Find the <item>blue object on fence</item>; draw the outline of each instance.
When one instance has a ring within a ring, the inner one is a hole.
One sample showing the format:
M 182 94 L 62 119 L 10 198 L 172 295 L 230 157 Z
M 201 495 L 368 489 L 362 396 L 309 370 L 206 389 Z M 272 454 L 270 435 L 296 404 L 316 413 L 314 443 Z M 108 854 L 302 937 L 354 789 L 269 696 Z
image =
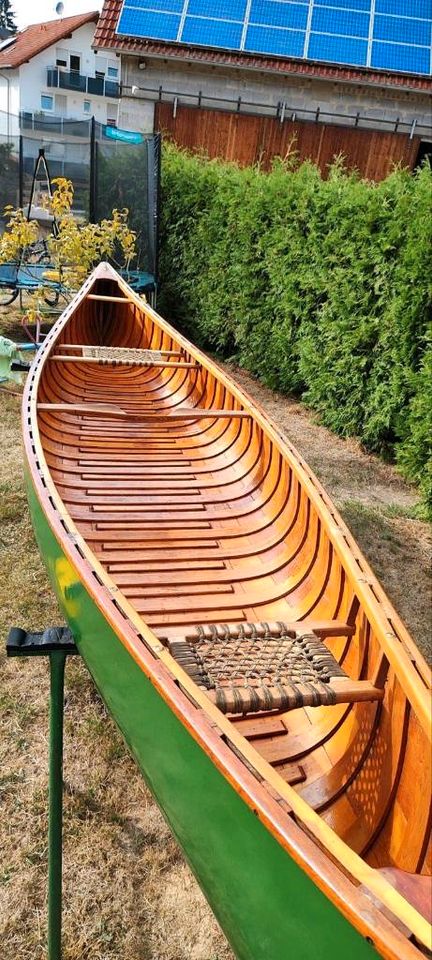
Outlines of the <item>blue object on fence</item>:
M 144 136 L 138 132 L 120 129 L 106 125 L 103 125 L 103 135 L 105 138 L 117 141 L 136 144 L 144 142 Z
M 154 292 L 156 289 L 156 284 L 155 277 L 151 274 L 145 272 L 134 270 L 120 270 L 121 275 L 136 293 Z

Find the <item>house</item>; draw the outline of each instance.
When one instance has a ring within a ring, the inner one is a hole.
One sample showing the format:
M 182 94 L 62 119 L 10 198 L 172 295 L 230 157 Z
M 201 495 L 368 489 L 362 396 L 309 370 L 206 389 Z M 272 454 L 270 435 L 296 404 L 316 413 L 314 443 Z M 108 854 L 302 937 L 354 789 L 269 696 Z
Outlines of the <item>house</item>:
M 31 25 L 0 43 L 0 134 L 13 138 L 23 132 L 30 137 L 34 131 L 42 131 L 45 123 L 51 130 L 57 125 L 60 137 L 68 128 L 66 123 L 73 120 L 88 120 L 93 117 L 102 124 L 117 125 L 120 88 L 120 59 L 114 54 L 97 54 L 92 47 L 95 25 L 98 19 L 98 11 Z
M 106 0 L 95 31 L 94 46 L 102 56 L 120 54 L 122 94 L 119 110 L 119 123 L 124 128 L 165 131 L 184 146 L 245 163 L 259 161 L 269 164 L 273 155 L 287 153 L 294 145 L 302 158 L 313 158 L 324 170 L 335 155 L 343 153 L 349 165 L 369 177 L 381 180 L 396 162 L 413 167 L 432 139 L 431 92 L 430 0 L 416 0 L 416 15 L 408 16 L 401 0 L 363 0 L 359 3 L 322 0 L 299 0 L 281 3 L 275 0 L 219 0 L 217 6 L 209 0 L 164 0 L 153 5 L 149 0 Z

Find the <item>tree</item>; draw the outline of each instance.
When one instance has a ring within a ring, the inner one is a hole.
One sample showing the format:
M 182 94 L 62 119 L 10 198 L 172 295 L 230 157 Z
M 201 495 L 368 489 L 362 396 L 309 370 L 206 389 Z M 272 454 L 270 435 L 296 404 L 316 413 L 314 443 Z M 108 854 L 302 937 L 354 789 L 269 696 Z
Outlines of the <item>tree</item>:
M 17 26 L 14 19 L 14 12 L 11 6 L 10 0 L 0 0 L 0 28 L 10 31 L 13 33 L 17 33 Z

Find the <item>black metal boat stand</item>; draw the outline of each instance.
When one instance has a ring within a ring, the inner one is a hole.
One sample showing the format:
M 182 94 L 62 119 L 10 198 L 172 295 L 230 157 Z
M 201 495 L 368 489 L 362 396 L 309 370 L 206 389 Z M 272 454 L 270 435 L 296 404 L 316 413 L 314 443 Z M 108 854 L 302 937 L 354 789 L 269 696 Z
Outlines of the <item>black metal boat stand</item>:
M 48 628 L 44 632 L 30 633 L 15 627 L 10 630 L 6 645 L 7 656 L 48 656 L 50 663 L 49 757 L 49 812 L 48 835 L 48 960 L 61 960 L 62 888 L 62 814 L 63 792 L 63 729 L 64 707 L 64 675 L 66 656 L 78 653 L 73 637 L 69 629 L 65 627 Z

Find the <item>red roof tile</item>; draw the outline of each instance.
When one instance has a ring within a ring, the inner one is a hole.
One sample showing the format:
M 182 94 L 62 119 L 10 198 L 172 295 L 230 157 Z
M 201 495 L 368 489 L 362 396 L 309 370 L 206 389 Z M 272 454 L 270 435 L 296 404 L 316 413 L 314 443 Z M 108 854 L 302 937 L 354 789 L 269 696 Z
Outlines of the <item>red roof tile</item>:
M 15 36 L 12 42 L 7 45 L 4 50 L 0 50 L 0 68 L 15 68 L 28 61 L 53 44 L 67 37 L 75 30 L 87 23 L 96 22 L 99 15 L 98 11 L 94 11 L 51 21 L 30 25 Z
M 122 0 L 105 0 L 103 8 L 95 31 L 94 46 L 98 48 L 106 48 L 125 53 L 171 59 L 271 72 L 280 75 L 293 75 L 333 81 L 341 81 L 386 87 L 390 86 L 422 92 L 432 92 L 432 80 L 424 76 L 373 70 L 365 68 L 356 68 L 262 55 L 250 54 L 244 52 L 234 53 L 191 45 L 167 43 L 151 40 L 132 38 L 116 34 L 116 29 L 122 5 Z

